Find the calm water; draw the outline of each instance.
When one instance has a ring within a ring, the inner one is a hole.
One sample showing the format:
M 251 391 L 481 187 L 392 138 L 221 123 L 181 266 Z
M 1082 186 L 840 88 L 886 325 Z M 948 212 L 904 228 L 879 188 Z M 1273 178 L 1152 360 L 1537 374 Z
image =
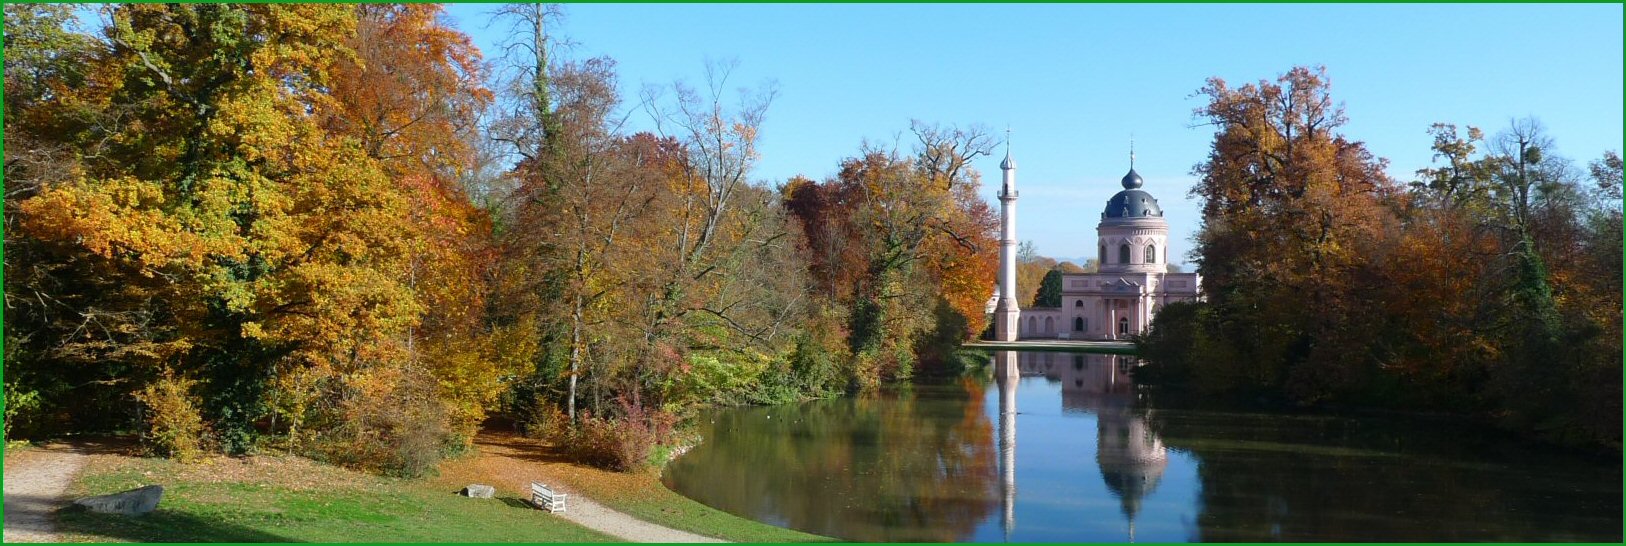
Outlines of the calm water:
M 1454 427 L 1412 422 L 1147 408 L 1137 397 L 1121 356 L 1007 352 L 994 358 L 1018 363 L 1021 379 L 975 381 L 792 406 L 723 410 L 702 423 L 704 442 L 668 467 L 664 480 L 670 488 L 701 502 L 747 518 L 818 534 L 858 541 L 1062 541 L 1581 540 L 1618 542 L 1622 535 L 1621 463 L 1592 460 L 1463 432 Z

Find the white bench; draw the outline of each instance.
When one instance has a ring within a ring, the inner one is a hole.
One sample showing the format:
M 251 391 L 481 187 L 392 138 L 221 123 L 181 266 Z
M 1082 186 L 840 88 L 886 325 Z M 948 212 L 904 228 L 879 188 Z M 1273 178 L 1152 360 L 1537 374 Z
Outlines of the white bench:
M 536 482 L 532 482 L 531 487 L 532 497 L 531 502 L 540 509 L 555 513 L 562 513 L 566 511 L 565 503 L 567 495 L 555 492 L 543 484 Z

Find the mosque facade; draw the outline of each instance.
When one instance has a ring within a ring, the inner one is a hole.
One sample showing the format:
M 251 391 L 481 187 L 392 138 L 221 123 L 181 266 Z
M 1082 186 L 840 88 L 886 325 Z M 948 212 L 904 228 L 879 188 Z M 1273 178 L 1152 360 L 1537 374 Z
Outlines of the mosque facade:
M 1002 226 L 1000 282 L 994 298 L 995 339 L 1005 341 L 1020 339 L 1061 339 L 1120 340 L 1145 331 L 1158 311 L 1168 303 L 1199 300 L 1201 278 L 1197 273 L 1168 273 L 1168 226 L 1157 200 L 1143 188 L 1145 181 L 1134 169 L 1132 153 L 1129 172 L 1120 180 L 1123 189 L 1109 199 L 1097 224 L 1098 272 L 1063 275 L 1061 306 L 1020 308 L 1014 297 L 1005 296 L 1015 293 L 1016 216 L 1015 163 L 1008 153 L 1001 165 L 1004 180 L 1000 193 Z

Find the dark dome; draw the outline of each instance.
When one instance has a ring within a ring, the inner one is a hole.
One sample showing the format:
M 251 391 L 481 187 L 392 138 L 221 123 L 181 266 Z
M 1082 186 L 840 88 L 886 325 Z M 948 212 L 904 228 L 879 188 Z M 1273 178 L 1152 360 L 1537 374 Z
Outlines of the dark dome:
M 1127 189 L 1117 193 L 1109 200 L 1103 213 L 1103 218 L 1119 218 L 1162 217 L 1163 213 L 1155 198 L 1150 194 L 1140 189 Z M 1127 187 L 1129 178 L 1125 177 Z M 1135 176 L 1135 180 L 1139 181 L 1139 177 Z
M 1143 178 L 1131 168 L 1131 170 L 1121 179 L 1122 186 L 1126 189 L 1139 189 L 1144 183 Z

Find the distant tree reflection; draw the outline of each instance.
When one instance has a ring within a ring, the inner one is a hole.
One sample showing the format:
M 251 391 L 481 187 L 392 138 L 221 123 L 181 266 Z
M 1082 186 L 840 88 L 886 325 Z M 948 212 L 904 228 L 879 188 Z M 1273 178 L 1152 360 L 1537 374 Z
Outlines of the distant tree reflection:
M 685 474 L 683 493 L 698 501 L 746 517 L 779 524 L 804 531 L 858 541 L 963 541 L 999 507 L 994 429 L 984 407 L 984 384 L 967 380 L 960 389 L 919 389 L 899 391 L 885 396 L 723 412 L 706 424 L 705 436 L 713 439 L 671 464 L 667 477 L 669 486 L 674 476 Z M 750 420 L 775 423 L 768 427 Z

